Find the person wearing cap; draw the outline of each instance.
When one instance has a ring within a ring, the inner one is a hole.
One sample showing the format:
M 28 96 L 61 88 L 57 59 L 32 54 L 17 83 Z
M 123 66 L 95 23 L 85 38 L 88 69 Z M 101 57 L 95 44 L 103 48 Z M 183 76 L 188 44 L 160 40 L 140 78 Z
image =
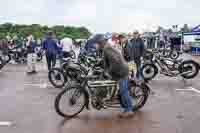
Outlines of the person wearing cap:
M 134 31 L 133 36 L 133 38 L 128 42 L 128 46 L 127 50 L 128 52 L 128 56 L 130 61 L 135 63 L 137 68 L 136 77 L 139 80 L 143 80 L 142 75 L 140 70 L 141 68 L 141 59 L 142 59 L 145 52 L 145 46 L 143 40 L 141 39 L 138 31 Z
M 115 81 L 119 82 L 119 91 L 121 103 L 121 106 L 123 110 L 119 115 L 120 117 L 127 118 L 132 117 L 134 114 L 132 104 L 133 101 L 129 95 L 128 84 L 128 79 L 129 71 L 128 64 L 124 59 L 121 53 L 116 49 L 111 46 L 107 40 L 103 35 L 98 35 L 93 38 L 93 39 L 96 45 L 96 49 L 98 50 L 102 50 L 103 54 L 104 70 L 105 75 L 109 77 L 111 79 Z
M 56 55 L 58 54 L 59 50 L 59 48 L 53 36 L 53 32 L 49 31 L 51 32 L 48 32 L 46 38 L 43 42 L 43 45 L 42 46 L 46 53 L 46 58 L 48 69 L 49 70 L 51 70 L 54 66 L 55 68 L 56 62 Z

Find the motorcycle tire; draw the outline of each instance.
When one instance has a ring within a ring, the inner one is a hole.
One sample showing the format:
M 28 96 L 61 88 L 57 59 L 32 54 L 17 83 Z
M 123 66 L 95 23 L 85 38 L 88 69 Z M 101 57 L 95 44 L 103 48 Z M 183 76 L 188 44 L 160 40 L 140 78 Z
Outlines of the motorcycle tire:
M 76 59 L 76 55 L 74 51 L 72 51 L 70 52 L 71 56 L 71 59 Z
M 197 76 L 199 72 L 199 64 L 192 60 L 186 60 L 188 61 L 183 61 L 180 65 L 178 69 L 180 73 L 184 73 L 185 72 L 189 70 L 187 69 L 192 69 L 193 70 L 194 68 L 194 72 L 193 73 L 188 75 L 189 74 L 182 74 L 181 76 L 186 79 L 191 79 Z M 192 65 L 192 67 L 190 66 L 186 66 L 188 65 Z
M 11 61 L 11 55 L 7 54 L 5 55 L 3 55 L 4 60 L 7 64 L 8 63 Z
M 80 88 L 82 88 L 82 86 L 76 85 L 74 86 L 70 86 L 65 89 L 59 93 L 56 97 L 54 105 L 55 109 L 55 110 L 59 115 L 65 118 L 71 118 L 76 116 L 86 107 L 88 102 L 87 101 L 89 100 L 88 96 L 84 90 Z M 77 101 L 74 101 L 78 99 L 73 100 L 75 99 L 72 99 L 76 97 L 72 97 L 75 95 L 75 92 L 79 94 L 79 97 L 83 96 L 83 99 L 80 101 L 83 102 L 83 103 L 80 108 L 76 111 L 72 110 L 75 112 L 71 113 L 70 113 L 66 111 L 70 109 L 71 108 L 73 107 L 66 107 L 66 105 L 65 103 L 63 108 L 61 107 L 62 101 L 62 97 L 66 102 L 67 103 L 72 105 L 70 106 L 75 106 L 73 105 L 77 103 L 73 103 Z M 69 98 L 70 96 L 69 101 L 65 95 L 66 94 L 70 91 L 72 91 L 72 90 L 76 91 L 72 94 L 68 94 Z
M 175 60 L 179 58 L 180 54 L 178 51 L 174 50 L 172 51 L 171 51 L 169 56 L 170 56 L 171 59 Z
M 141 109 L 146 103 L 148 99 L 150 93 L 150 89 L 145 83 L 141 83 L 140 85 L 135 83 L 135 81 L 129 81 L 129 93 L 132 98 L 134 98 L 133 107 L 133 111 L 137 111 Z M 140 92 L 142 93 L 138 95 L 136 91 L 139 91 L 137 90 L 135 90 L 131 91 L 131 89 L 133 86 L 133 89 L 137 87 L 137 89 L 138 87 Z M 142 96 L 142 100 L 140 101 L 139 101 L 136 99 L 139 97 L 141 98 Z M 134 103 L 137 102 L 136 104 Z
M 5 63 L 4 65 L 4 61 L 1 57 L 0 60 L 0 70 L 4 67 Z
M 67 81 L 67 78 L 66 78 L 64 73 L 62 69 L 58 68 L 53 68 L 49 71 L 48 76 L 49 80 L 52 85 L 56 88 L 63 88 L 65 85 Z M 53 80 L 52 74 L 55 74 L 55 72 L 59 73 L 61 77 L 59 77 L 58 73 L 55 77 L 55 80 Z M 61 80 L 62 77 L 63 81 L 62 80 L 60 84 L 56 83 L 56 81 Z
M 156 65 L 154 64 L 144 64 L 141 68 L 141 72 L 142 76 L 146 82 L 147 81 L 152 80 L 154 77 L 155 79 L 155 77 L 158 73 L 158 69 Z M 149 77 L 147 74 L 151 73 L 151 70 L 153 70 L 153 72 Z

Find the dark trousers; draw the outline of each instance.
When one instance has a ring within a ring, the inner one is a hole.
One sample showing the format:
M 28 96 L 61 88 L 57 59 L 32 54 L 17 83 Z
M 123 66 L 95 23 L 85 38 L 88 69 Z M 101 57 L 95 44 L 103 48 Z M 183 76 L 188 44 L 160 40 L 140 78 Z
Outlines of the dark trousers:
M 47 53 L 46 56 L 47 63 L 48 69 L 49 70 L 50 70 L 55 67 L 56 63 L 56 54 L 51 54 Z
M 145 78 L 142 77 L 141 68 L 141 61 L 139 57 L 138 59 L 134 59 L 134 61 L 136 65 L 137 70 L 136 73 L 136 78 L 139 80 L 143 80 Z

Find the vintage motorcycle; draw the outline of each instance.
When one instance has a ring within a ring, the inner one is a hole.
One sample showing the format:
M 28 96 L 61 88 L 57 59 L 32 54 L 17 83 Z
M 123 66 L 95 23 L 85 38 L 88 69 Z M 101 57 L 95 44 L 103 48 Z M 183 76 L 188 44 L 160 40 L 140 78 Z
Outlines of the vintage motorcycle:
M 96 57 L 92 55 L 79 55 L 78 60 L 78 62 L 75 62 L 73 59 L 73 55 L 72 57 L 62 61 L 64 61 L 64 62 L 60 68 L 53 68 L 49 71 L 48 76 L 49 80 L 54 87 L 59 88 L 63 88 L 66 84 L 67 82 L 71 80 L 72 81 L 76 81 L 77 74 L 87 74 L 89 70 L 89 68 L 93 66 L 96 61 Z
M 94 68 L 91 74 L 83 75 L 78 75 L 76 83 L 68 86 L 61 92 L 58 94 L 55 100 L 55 109 L 58 114 L 63 117 L 67 117 L 70 118 L 75 116 L 82 112 L 84 108 L 90 109 L 90 104 L 94 109 L 98 110 L 112 108 L 120 108 L 121 99 L 119 94 L 119 90 L 117 82 L 111 80 L 103 73 L 103 69 L 97 67 L 95 68 Z M 150 89 L 147 84 L 143 82 L 139 84 L 135 82 L 131 77 L 129 80 L 129 94 L 131 97 L 133 101 L 133 111 L 136 111 L 140 109 L 144 106 L 147 101 L 149 95 Z
M 144 64 L 141 69 L 142 76 L 143 76 L 146 81 L 151 80 L 157 75 L 160 70 L 160 73 L 166 75 L 164 76 L 175 77 L 180 76 L 185 79 L 191 79 L 197 76 L 199 72 L 199 64 L 192 60 L 184 60 L 182 59 L 174 60 L 160 56 L 161 55 L 154 55 L 153 58 L 154 59 L 150 61 L 145 63 Z

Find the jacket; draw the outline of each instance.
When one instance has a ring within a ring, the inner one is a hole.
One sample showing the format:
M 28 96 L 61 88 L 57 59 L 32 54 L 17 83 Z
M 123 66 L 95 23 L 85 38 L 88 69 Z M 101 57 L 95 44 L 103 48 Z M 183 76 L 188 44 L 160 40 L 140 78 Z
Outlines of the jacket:
M 85 50 L 91 52 L 91 51 L 95 51 L 96 49 L 95 45 L 95 41 L 93 39 L 89 39 L 91 40 L 88 40 L 85 46 Z
M 119 51 L 114 48 L 111 47 L 107 47 L 103 49 L 103 57 L 104 65 L 104 69 L 112 78 L 112 79 L 117 81 L 121 79 L 127 78 L 128 76 L 129 71 L 128 68 L 128 64 L 124 59 L 122 55 Z
M 143 40 L 139 38 L 140 39 L 133 39 L 128 42 L 128 45 L 127 50 L 130 61 L 141 59 L 139 58 L 142 57 L 144 55 L 145 51 L 145 46 Z
M 36 43 L 32 41 L 28 42 L 28 43 L 26 47 L 27 47 L 27 53 L 30 54 L 35 53 Z
M 48 38 L 45 40 L 44 41 L 42 46 L 43 48 L 46 52 L 46 54 L 58 54 L 59 50 L 59 48 L 56 42 L 54 42 L 56 41 L 50 38 Z

